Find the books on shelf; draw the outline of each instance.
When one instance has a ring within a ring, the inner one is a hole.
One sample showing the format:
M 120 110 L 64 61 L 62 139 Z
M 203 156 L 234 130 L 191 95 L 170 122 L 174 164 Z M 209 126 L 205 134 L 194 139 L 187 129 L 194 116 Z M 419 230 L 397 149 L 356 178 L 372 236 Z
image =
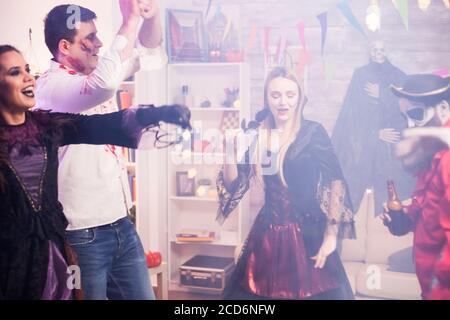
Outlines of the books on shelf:
M 216 240 L 216 233 L 213 231 L 206 230 L 200 229 L 181 229 L 176 235 L 176 241 L 179 242 L 211 242 L 215 240 Z

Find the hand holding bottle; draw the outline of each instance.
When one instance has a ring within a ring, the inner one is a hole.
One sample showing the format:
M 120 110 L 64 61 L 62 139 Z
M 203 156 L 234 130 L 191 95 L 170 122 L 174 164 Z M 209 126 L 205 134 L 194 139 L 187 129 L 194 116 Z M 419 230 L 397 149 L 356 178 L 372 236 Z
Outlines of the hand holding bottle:
M 393 181 L 387 181 L 388 195 L 388 202 L 384 206 L 385 212 L 380 216 L 384 224 L 388 227 L 390 232 L 394 235 L 400 236 L 405 234 L 412 230 L 412 222 L 410 219 L 405 213 L 403 206 L 397 194 Z

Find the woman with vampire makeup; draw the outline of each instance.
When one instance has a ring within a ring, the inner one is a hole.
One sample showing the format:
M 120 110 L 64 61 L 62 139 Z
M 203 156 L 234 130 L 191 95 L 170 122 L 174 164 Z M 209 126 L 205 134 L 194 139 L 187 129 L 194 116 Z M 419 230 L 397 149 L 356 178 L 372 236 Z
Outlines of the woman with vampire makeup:
M 271 155 L 272 162 L 268 164 L 259 160 L 251 161 L 253 157 L 247 152 L 245 159 L 237 164 L 226 164 L 217 179 L 220 204 L 218 215 L 219 222 L 223 222 L 236 207 L 250 187 L 250 179 L 255 178 L 263 184 L 265 193 L 264 204 L 255 220 L 242 250 L 235 269 L 225 290 L 225 298 L 230 299 L 353 299 L 353 294 L 337 251 L 341 239 L 345 237 L 355 237 L 353 215 L 346 184 L 326 131 L 320 124 L 303 118 L 303 109 L 306 103 L 306 97 L 297 79 L 284 68 L 276 68 L 267 77 L 264 94 L 266 119 L 262 121 L 258 136 L 259 149 L 265 149 L 264 154 Z M 278 134 L 279 148 L 275 148 L 271 142 L 261 143 L 263 130 L 269 132 L 267 140 L 272 142 Z M 268 166 L 277 170 L 267 170 Z

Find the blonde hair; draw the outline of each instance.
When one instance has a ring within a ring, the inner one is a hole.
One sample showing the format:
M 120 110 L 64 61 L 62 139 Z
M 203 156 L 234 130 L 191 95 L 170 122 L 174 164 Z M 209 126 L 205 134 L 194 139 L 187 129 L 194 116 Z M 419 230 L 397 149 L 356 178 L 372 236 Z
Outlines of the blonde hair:
M 288 134 L 286 141 L 280 146 L 280 150 L 278 154 L 277 164 L 278 166 L 278 173 L 283 183 L 287 188 L 287 185 L 284 173 L 283 164 L 288 150 L 290 146 L 295 140 L 301 127 L 301 123 L 303 116 L 303 110 L 307 100 L 304 94 L 304 92 L 296 76 L 285 68 L 281 67 L 277 67 L 270 72 L 265 81 L 264 94 L 264 108 L 270 110 L 268 98 L 269 90 L 269 86 L 272 81 L 277 78 L 284 78 L 295 82 L 299 91 L 299 96 L 298 103 L 294 112 L 294 115 L 289 120 L 285 129 Z M 262 128 L 267 130 L 276 129 L 276 124 L 272 113 L 269 111 L 269 115 L 263 123 Z M 254 169 L 259 181 L 263 183 L 261 168 L 258 158 Z M 269 148 L 271 144 L 271 135 L 269 132 Z

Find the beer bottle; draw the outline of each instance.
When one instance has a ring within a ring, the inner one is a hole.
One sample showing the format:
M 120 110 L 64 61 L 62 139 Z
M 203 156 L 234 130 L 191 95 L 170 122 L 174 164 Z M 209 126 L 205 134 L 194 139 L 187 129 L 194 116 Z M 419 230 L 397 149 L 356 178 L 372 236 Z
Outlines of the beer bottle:
M 397 194 L 393 180 L 389 180 L 388 182 L 387 180 L 388 200 L 387 205 L 389 212 L 401 212 L 403 211 L 403 207 L 401 202 Z
M 391 233 L 398 236 L 403 235 L 410 231 L 410 227 L 411 222 L 404 212 L 402 203 L 401 202 L 396 191 L 394 183 L 391 179 L 387 183 L 388 199 L 387 203 L 388 213 L 392 222 L 386 223 Z

